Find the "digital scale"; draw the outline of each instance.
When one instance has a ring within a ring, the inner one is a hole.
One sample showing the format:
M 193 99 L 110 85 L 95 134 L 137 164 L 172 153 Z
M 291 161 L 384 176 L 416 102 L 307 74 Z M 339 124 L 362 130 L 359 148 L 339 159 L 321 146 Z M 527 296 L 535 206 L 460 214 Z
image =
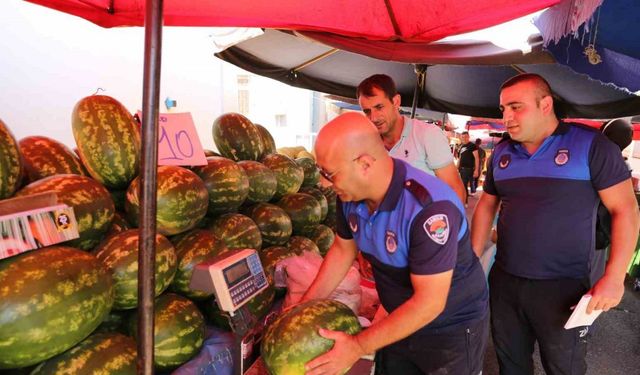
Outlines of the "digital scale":
M 190 288 L 208 293 L 214 293 L 217 305 L 220 309 L 228 314 L 229 323 L 236 337 L 236 348 L 234 358 L 234 374 L 240 375 L 244 373 L 247 363 L 251 358 L 256 335 L 255 328 L 257 320 L 244 305 L 268 287 L 268 282 L 258 255 L 254 249 L 244 249 L 227 252 L 195 266 L 191 277 Z

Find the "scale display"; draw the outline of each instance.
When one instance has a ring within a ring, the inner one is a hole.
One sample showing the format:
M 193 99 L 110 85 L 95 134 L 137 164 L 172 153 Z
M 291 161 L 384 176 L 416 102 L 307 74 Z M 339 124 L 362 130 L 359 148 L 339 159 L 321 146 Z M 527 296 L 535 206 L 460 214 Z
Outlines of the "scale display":
M 252 249 L 245 249 L 230 254 L 226 254 L 211 261 L 199 264 L 195 267 L 191 282 L 191 288 L 208 292 L 213 291 L 220 309 L 231 313 L 235 311 L 267 287 L 267 280 L 257 252 Z

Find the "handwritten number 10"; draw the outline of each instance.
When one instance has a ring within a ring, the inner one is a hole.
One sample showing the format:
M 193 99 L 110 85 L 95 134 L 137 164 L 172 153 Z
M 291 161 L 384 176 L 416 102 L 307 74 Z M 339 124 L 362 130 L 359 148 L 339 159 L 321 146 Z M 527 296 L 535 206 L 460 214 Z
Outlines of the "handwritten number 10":
M 168 149 L 173 157 L 167 157 L 161 159 L 167 159 L 181 160 L 183 159 L 193 157 L 194 153 L 194 148 L 190 137 L 187 132 L 183 130 L 179 131 L 173 135 L 173 141 L 169 136 L 164 126 L 160 125 L 160 136 L 158 141 L 158 145 L 165 141 Z M 178 153 L 175 153 L 177 149 Z

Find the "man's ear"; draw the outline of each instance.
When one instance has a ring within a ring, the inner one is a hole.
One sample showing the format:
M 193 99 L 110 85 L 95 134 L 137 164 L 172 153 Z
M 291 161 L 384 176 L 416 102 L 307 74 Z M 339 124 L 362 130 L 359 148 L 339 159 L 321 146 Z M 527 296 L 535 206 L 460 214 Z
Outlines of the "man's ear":
M 553 113 L 553 98 L 549 95 L 547 95 L 542 98 L 540 102 L 540 106 L 543 111 L 544 114 L 546 115 L 550 113 Z
M 401 102 L 401 98 L 400 94 L 397 94 L 392 98 L 392 102 L 395 108 L 398 109 L 399 109 Z
M 372 166 L 376 159 L 372 156 L 368 154 L 364 154 L 355 161 L 357 162 L 359 167 L 361 168 L 366 172 Z

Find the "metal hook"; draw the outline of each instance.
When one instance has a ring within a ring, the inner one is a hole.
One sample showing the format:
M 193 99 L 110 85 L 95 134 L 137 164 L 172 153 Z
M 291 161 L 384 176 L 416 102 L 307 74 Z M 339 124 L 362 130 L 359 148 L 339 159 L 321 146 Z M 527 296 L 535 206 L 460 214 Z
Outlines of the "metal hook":
M 96 95 L 101 91 L 105 92 L 107 90 L 102 89 L 104 88 L 98 87 L 94 93 L 92 94 L 95 95 Z

